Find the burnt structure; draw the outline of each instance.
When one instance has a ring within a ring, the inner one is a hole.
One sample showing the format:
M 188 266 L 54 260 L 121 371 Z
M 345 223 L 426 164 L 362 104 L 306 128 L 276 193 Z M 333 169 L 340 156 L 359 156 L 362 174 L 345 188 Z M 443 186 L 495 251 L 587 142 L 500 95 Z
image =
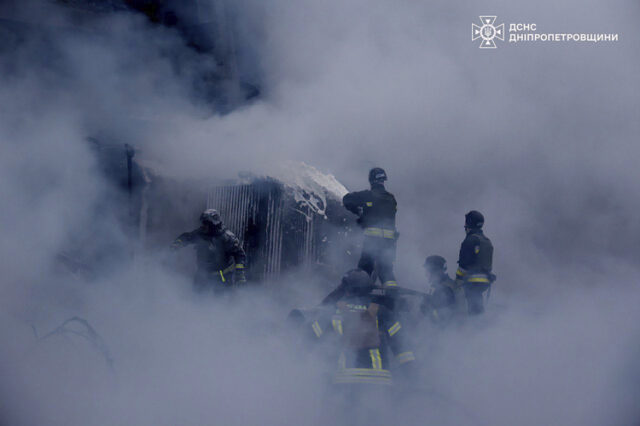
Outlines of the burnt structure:
M 274 283 L 284 276 L 304 271 L 305 280 L 313 279 L 327 283 L 335 283 L 344 271 L 356 265 L 359 248 L 353 244 L 360 239 L 353 236 L 353 232 L 359 232 L 354 217 L 342 205 L 341 198 L 346 189 L 331 176 L 322 174 L 312 167 L 301 164 L 295 170 L 303 179 L 291 182 L 271 177 L 244 177 L 236 181 L 213 184 L 205 180 L 175 180 L 155 171 L 142 160 L 131 146 L 120 143 L 106 143 L 90 137 L 87 141 L 94 153 L 100 173 L 107 184 L 98 204 L 86 207 L 95 210 L 98 220 L 89 233 L 79 232 L 70 247 L 59 254 L 59 261 L 66 269 L 83 271 L 83 275 L 90 276 L 110 270 L 113 265 L 136 260 L 151 254 L 161 254 L 177 234 L 196 227 L 199 214 L 206 208 L 215 208 L 220 212 L 224 223 L 240 240 L 247 255 L 248 279 L 255 283 Z M 188 250 L 184 259 L 173 266 L 186 275 L 193 274 L 194 263 Z M 107 226 L 102 230 L 101 223 L 118 225 L 119 233 Z
M 103 269 L 105 265 L 163 252 L 178 234 L 197 227 L 199 214 L 206 208 L 215 208 L 220 212 L 223 222 L 239 239 L 247 255 L 248 279 L 253 282 L 272 283 L 286 275 L 304 271 L 306 276 L 332 283 L 338 280 L 342 273 L 356 264 L 360 248 L 353 243 L 360 240 L 352 232 L 360 233 L 354 216 L 343 207 L 341 199 L 346 190 L 333 176 L 322 174 L 314 168 L 301 163 L 289 169 L 295 179 L 247 176 L 217 184 L 206 180 L 177 180 L 163 175 L 138 156 L 134 148 L 122 143 L 106 143 L 90 137 L 87 141 L 95 156 L 99 170 L 106 183 L 105 192 L 97 205 L 87 207 L 96 210 L 96 217 L 109 218 L 108 223 L 117 223 L 121 232 L 113 233 L 111 229 L 100 231 L 100 237 L 80 241 L 74 250 L 64 251 L 64 264 L 76 262 L 91 270 Z M 188 276 L 193 273 L 194 261 L 186 257 L 174 267 Z
M 311 269 L 330 279 L 334 278 L 355 262 L 354 249 L 351 245 L 351 232 L 355 224 L 350 214 L 344 209 L 338 196 L 325 189 L 317 188 L 318 194 L 309 189 L 287 184 L 272 178 L 258 178 L 247 184 L 216 186 L 209 191 L 206 207 L 220 210 L 225 225 L 239 237 L 248 256 L 250 279 L 257 281 L 272 282 L 284 274 L 303 268 L 307 270 Z

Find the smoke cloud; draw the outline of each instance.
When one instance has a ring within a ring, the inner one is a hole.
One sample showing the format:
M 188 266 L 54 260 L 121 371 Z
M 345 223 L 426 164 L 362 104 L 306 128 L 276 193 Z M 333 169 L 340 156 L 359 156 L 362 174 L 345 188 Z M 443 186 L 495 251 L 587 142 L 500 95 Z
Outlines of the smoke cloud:
M 239 76 L 259 84 L 261 96 L 227 111 L 210 104 L 202 92 L 202 76 L 222 65 L 187 45 L 177 29 L 153 24 L 141 14 L 120 12 L 79 19 L 75 8 L 38 0 L 1 6 L 0 97 L 1 290 L 0 415 L 5 424 L 316 424 L 349 422 L 329 408 L 320 357 L 283 324 L 289 308 L 318 304 L 325 290 L 309 285 L 315 278 L 284 277 L 276 286 L 248 289 L 224 301 L 192 295 L 189 276 L 171 268 L 162 249 L 137 250 L 134 263 L 127 251 L 132 238 L 114 208 L 122 196 L 103 174 L 88 136 L 117 145 L 129 143 L 160 175 L 183 181 L 203 182 L 235 177 L 240 171 L 269 175 L 291 161 L 303 161 L 335 176 L 350 190 L 365 189 L 368 169 L 383 166 L 398 202 L 399 245 L 396 272 L 401 286 L 426 290 L 421 264 L 428 254 L 442 254 L 454 270 L 466 211 L 476 208 L 486 215 L 485 231 L 495 245 L 494 271 L 498 275 L 485 317 L 440 330 L 423 323 L 415 326 L 414 345 L 419 359 L 420 387 L 409 391 L 392 408 L 392 419 L 382 416 L 376 421 L 412 424 L 636 424 L 640 413 L 634 398 L 638 390 L 638 272 L 637 167 L 640 106 L 638 4 L 628 1 L 473 2 L 357 0 L 342 2 L 241 0 L 223 3 L 237 41 Z M 482 50 L 469 40 L 469 26 L 483 14 L 496 14 L 500 22 L 536 22 L 539 31 L 619 33 L 617 43 L 501 43 L 495 51 Z M 40 339 L 73 316 L 86 318 L 108 345 L 112 369 L 99 348 L 68 332 Z M 91 276 L 57 269 L 59 255 L 70 251 L 101 260 Z M 17 21 L 28 24 L 10 32 Z

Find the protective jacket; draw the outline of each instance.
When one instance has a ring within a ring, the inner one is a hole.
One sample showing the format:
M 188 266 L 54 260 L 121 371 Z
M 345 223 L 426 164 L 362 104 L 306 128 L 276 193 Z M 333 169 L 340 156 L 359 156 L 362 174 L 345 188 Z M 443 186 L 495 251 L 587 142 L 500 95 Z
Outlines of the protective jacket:
M 191 244 L 195 245 L 196 251 L 198 270 L 197 276 L 207 276 L 211 278 L 219 279 L 221 282 L 226 283 L 235 269 L 244 270 L 246 259 L 245 253 L 236 236 L 229 230 L 223 227 L 216 232 L 210 233 L 205 232 L 203 228 L 199 228 L 193 231 L 181 234 L 173 243 L 171 247 L 180 248 Z
M 449 320 L 453 314 L 456 302 L 456 283 L 444 272 L 430 280 L 430 286 L 428 294 L 424 299 L 421 305 L 421 311 L 424 315 L 428 315 L 433 322 L 440 323 L 445 323 Z
M 469 232 L 461 245 L 458 263 L 459 266 L 456 272 L 456 281 L 472 284 L 474 283 L 485 284 L 489 284 L 491 280 L 493 249 L 492 243 L 483 233 L 481 229 L 474 229 Z
M 332 378 L 333 384 L 361 384 L 388 385 L 392 384 L 391 367 L 406 368 L 407 364 L 415 360 L 414 354 L 404 346 L 402 325 L 393 313 L 371 296 L 346 298 L 337 303 L 337 309 L 320 316 L 310 325 L 315 339 L 333 339 L 337 366 Z
M 395 222 L 397 203 L 394 196 L 386 190 L 382 184 L 373 184 L 371 190 L 367 190 L 349 193 L 342 198 L 345 208 L 358 216 L 358 224 L 364 229 L 364 236 L 362 252 L 358 267 L 371 275 L 375 269 L 384 287 L 389 287 L 397 286 L 393 269 L 393 263 L 395 259 L 396 242 L 398 235 L 396 229 Z
M 370 190 L 366 190 L 348 193 L 343 198 L 343 203 L 346 209 L 359 216 L 358 222 L 361 227 L 365 229 L 365 236 L 367 228 L 377 228 L 391 231 L 395 231 L 395 220 L 397 208 L 397 203 L 394 196 L 386 190 L 382 184 L 374 184 Z M 395 234 L 389 234 L 391 238 L 395 238 Z

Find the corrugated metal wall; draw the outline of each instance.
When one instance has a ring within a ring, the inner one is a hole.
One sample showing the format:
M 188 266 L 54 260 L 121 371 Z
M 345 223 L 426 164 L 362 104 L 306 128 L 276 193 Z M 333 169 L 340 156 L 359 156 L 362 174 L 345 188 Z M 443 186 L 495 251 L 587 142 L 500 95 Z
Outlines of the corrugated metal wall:
M 247 185 L 218 186 L 211 188 L 208 195 L 207 208 L 214 208 L 219 211 L 225 224 L 241 241 L 247 253 L 249 267 L 254 278 L 266 281 L 275 281 L 285 270 L 296 267 L 303 267 L 318 261 L 319 251 L 317 245 L 314 222 L 323 219 L 306 206 L 300 206 L 279 184 L 259 182 Z

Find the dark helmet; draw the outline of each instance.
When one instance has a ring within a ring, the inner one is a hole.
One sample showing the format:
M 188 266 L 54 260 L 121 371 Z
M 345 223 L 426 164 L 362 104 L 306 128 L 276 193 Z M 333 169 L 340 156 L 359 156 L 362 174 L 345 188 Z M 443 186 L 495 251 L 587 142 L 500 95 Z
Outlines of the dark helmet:
M 373 283 L 369 275 L 363 269 L 352 269 L 345 274 L 342 278 L 341 284 L 344 288 L 346 293 L 349 295 L 364 295 L 369 294 L 373 287 Z
M 430 270 L 437 271 L 441 271 L 446 272 L 447 268 L 446 259 L 441 256 L 437 255 L 431 255 L 426 258 L 424 265 L 425 268 Z
M 377 183 L 381 183 L 387 180 L 387 176 L 385 171 L 381 168 L 377 167 L 370 169 L 369 176 L 369 183 L 372 184 Z
M 465 215 L 465 228 L 477 229 L 481 228 L 484 224 L 484 217 L 479 211 L 472 210 Z
M 220 215 L 217 210 L 213 209 L 207 209 L 200 215 L 200 220 L 203 225 L 207 223 L 208 223 L 214 226 L 218 226 L 222 224 L 221 220 Z

